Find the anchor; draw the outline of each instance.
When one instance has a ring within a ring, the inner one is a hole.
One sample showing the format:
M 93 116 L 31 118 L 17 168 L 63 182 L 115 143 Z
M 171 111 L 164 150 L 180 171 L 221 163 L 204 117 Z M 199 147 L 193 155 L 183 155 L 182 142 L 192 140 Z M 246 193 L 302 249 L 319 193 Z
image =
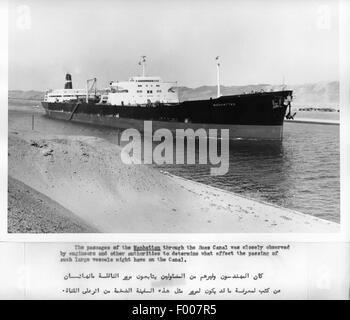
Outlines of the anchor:
M 290 120 L 294 120 L 294 116 L 296 115 L 296 111 L 294 114 L 292 114 L 291 109 L 291 97 L 290 99 L 288 95 L 287 99 L 288 103 L 288 112 L 286 116 L 285 115 L 286 119 Z

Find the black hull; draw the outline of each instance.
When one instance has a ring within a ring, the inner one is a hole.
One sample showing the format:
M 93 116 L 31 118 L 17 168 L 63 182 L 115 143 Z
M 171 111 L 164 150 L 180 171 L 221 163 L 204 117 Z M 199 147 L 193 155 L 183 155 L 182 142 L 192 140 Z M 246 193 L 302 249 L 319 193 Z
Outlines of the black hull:
M 292 91 L 281 91 L 279 92 L 260 93 L 230 96 L 226 96 L 215 99 L 192 101 L 187 101 L 174 105 L 132 106 L 120 106 L 81 102 L 52 103 L 42 102 L 47 115 L 53 118 L 97 124 L 120 128 L 135 128 L 142 131 L 144 121 L 152 121 L 154 131 L 158 128 L 168 128 L 172 130 L 191 128 L 199 128 L 212 129 L 225 128 L 230 129 L 230 139 L 281 139 L 283 123 L 287 107 L 285 101 L 287 96 L 292 95 Z

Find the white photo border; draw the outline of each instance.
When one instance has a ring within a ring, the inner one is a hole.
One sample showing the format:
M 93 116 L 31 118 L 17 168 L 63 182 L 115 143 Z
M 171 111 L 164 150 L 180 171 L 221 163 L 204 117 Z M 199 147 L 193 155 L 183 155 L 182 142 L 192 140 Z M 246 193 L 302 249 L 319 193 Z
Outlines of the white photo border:
M 290 242 L 348 242 L 350 238 L 350 113 L 350 7 L 350 1 L 344 0 L 339 0 L 339 70 L 340 92 L 340 160 L 341 208 L 340 217 L 341 225 L 340 232 L 334 233 L 220 233 L 150 233 L 88 234 L 8 234 L 7 229 L 7 206 L 8 172 L 8 58 L 8 3 L 0 0 L 0 102 L 3 111 L 0 118 L 1 145 L 0 166 L 0 175 L 1 179 L 0 186 L 1 207 L 0 216 L 0 241 L 23 242 L 121 242 L 209 242 L 233 242 L 267 242 L 271 241 Z

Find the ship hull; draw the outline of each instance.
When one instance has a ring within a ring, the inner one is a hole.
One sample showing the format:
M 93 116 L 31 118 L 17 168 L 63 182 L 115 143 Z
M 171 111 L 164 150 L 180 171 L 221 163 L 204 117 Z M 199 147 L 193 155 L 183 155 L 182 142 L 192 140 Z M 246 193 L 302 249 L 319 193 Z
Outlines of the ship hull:
M 221 97 L 217 99 L 184 102 L 171 106 L 114 106 L 80 102 L 53 103 L 41 102 L 47 115 L 52 118 L 106 126 L 123 129 L 133 128 L 142 132 L 144 127 L 144 121 L 152 121 L 153 130 L 165 128 L 175 132 L 176 129 L 229 129 L 229 139 L 281 140 L 283 135 L 283 122 L 287 107 L 284 101 L 287 95 L 291 95 L 291 91 L 282 91 L 280 92 Z
M 210 129 L 229 129 L 229 136 L 231 140 L 239 139 L 266 140 L 281 140 L 283 135 L 283 125 L 233 125 L 189 123 L 185 123 L 161 121 L 152 120 L 152 128 L 154 131 L 162 128 L 166 128 L 173 132 L 177 129 L 185 129 L 190 128 L 194 130 L 202 128 L 207 130 Z M 102 116 L 87 114 L 75 114 L 70 121 L 92 124 L 121 129 L 135 128 L 141 132 L 143 132 L 144 124 L 144 120 L 121 118 L 116 118 L 112 116 Z M 70 117 L 70 113 L 67 112 L 53 111 L 48 110 L 46 113 L 49 117 L 55 119 L 66 120 Z

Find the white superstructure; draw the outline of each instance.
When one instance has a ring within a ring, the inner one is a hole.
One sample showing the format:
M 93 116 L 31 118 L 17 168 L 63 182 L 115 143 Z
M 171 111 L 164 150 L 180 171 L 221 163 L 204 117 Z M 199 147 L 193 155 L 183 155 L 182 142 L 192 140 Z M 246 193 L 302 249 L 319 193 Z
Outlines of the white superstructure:
M 101 96 L 101 103 L 115 105 L 144 105 L 158 103 L 177 103 L 179 102 L 176 82 L 164 82 L 158 77 L 147 77 L 140 76 L 130 78 L 129 81 L 112 81 L 109 86 Z M 46 93 L 44 100 L 46 102 L 67 102 L 77 100 L 86 100 L 87 91 L 89 94 L 89 98 L 93 97 L 95 94 L 85 89 L 57 89 Z
M 47 91 L 44 98 L 44 102 L 66 102 L 71 100 L 84 99 L 86 98 L 87 89 L 57 89 L 55 90 Z
M 159 103 L 166 104 L 175 104 L 179 102 L 176 82 L 164 82 L 160 77 L 150 76 L 145 76 L 145 69 L 146 57 L 142 55 L 142 59 L 139 64 L 142 65 L 142 76 L 131 77 L 128 81 L 111 81 L 108 88 L 99 93 L 96 88 L 96 78 L 87 80 L 86 89 L 72 89 L 71 74 L 66 74 L 66 88 L 68 82 L 68 88 L 50 91 L 47 92 L 44 99 L 45 102 L 51 102 L 88 101 L 92 98 L 99 98 L 99 103 L 102 104 L 133 106 L 141 105 L 142 106 Z M 92 86 L 89 86 L 89 81 L 93 81 Z
M 143 76 L 131 77 L 128 81 L 118 82 L 120 81 L 112 81 L 110 84 L 108 96 L 108 103 L 115 105 L 143 105 L 157 103 L 177 103 L 179 102 L 177 90 L 176 86 L 176 82 L 163 82 L 160 77 Z

